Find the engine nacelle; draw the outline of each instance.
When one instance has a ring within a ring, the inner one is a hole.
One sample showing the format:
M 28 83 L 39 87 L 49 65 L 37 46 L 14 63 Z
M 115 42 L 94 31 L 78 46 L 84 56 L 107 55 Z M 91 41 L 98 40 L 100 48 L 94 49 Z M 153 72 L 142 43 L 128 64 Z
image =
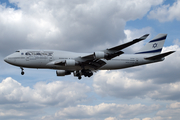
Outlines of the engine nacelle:
M 94 52 L 94 58 L 97 59 L 101 59 L 105 57 L 105 53 L 103 52 L 99 52 L 101 51 L 97 52 Z
M 56 73 L 57 76 L 61 76 L 70 75 L 72 73 L 70 71 L 62 70 L 57 70 Z
M 65 61 L 65 66 L 75 66 L 76 65 L 76 61 L 71 59 Z

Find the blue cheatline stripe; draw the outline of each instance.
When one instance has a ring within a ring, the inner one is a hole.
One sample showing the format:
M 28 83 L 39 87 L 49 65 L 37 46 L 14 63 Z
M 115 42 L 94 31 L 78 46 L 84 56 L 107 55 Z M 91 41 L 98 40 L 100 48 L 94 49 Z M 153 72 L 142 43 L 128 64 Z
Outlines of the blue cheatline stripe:
M 166 36 L 153 40 L 152 39 L 149 43 L 158 41 L 165 40 L 167 36 Z
M 160 49 L 149 51 L 147 51 L 135 53 L 136 54 L 141 54 L 148 53 L 152 53 L 161 52 L 162 50 L 162 48 Z

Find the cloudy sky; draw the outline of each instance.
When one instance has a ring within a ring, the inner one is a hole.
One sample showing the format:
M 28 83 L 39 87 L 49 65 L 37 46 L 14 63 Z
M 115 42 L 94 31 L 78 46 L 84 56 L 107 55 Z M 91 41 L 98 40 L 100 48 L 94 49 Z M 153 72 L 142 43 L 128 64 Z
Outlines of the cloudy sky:
M 60 119 L 79 120 L 179 120 L 180 116 L 180 52 L 180 0 L 87 0 L 0 0 L 0 93 L 0 119 L 7 120 L 58 120 Z M 177 52 L 169 56 L 162 62 L 131 68 L 121 70 L 109 71 L 100 71 L 90 78 L 84 78 L 80 81 L 72 76 L 61 77 L 57 77 L 54 70 L 25 69 L 25 76 L 20 75 L 21 70 L 17 67 L 9 65 L 3 61 L 4 57 L 19 49 L 48 49 L 65 50 L 79 52 L 92 52 L 114 46 L 131 40 L 147 33 L 151 35 L 145 40 L 124 50 L 125 53 L 134 53 L 152 38 L 159 33 L 167 33 L 168 35 L 163 51 L 177 50 Z

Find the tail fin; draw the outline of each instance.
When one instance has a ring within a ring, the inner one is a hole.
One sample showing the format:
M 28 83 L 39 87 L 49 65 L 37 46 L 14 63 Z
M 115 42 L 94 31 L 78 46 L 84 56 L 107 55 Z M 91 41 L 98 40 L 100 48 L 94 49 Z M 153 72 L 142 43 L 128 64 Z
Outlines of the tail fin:
M 167 36 L 167 34 L 159 34 L 154 38 L 141 49 L 140 50 L 140 51 L 135 54 L 157 54 L 161 53 L 165 40 Z

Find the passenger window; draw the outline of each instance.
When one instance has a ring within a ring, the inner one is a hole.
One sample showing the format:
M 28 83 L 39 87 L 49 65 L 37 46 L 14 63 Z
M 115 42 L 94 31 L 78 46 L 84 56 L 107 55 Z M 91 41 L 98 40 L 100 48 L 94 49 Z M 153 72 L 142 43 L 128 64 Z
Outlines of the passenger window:
M 36 53 L 36 55 L 41 55 L 41 53 Z
M 48 56 L 52 56 L 53 53 L 49 53 Z
M 21 53 L 21 55 L 24 55 L 24 53 Z
M 24 54 L 26 55 L 30 55 L 30 53 L 28 52 L 26 53 Z

